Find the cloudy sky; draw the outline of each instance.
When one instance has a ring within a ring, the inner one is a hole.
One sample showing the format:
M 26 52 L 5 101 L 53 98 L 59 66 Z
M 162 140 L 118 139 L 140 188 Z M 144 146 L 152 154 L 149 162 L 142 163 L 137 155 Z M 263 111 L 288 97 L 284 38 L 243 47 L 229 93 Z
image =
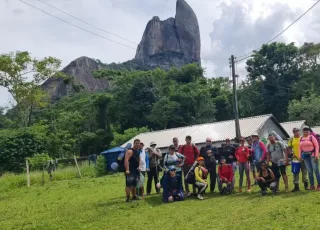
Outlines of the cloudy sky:
M 314 0 L 191 0 L 186 0 L 194 10 L 198 18 L 200 28 L 202 44 L 202 63 L 206 70 L 208 77 L 229 76 L 229 68 L 228 59 L 231 54 L 241 56 L 260 46 L 282 30 L 299 16 L 315 2 Z M 6 53 L 18 50 L 31 52 L 34 57 L 41 58 L 47 56 L 53 56 L 62 60 L 63 66 L 82 55 L 98 59 L 105 63 L 116 62 L 121 62 L 134 58 L 135 50 L 112 42 L 80 30 L 28 6 L 17 0 L 0 0 L 0 18 L 2 32 L 0 38 L 0 53 Z M 147 22 L 155 15 L 163 19 L 175 16 L 175 0 L 42 0 L 79 18 L 102 29 L 125 38 L 134 42 L 129 42 L 100 31 L 78 21 L 36 0 L 22 0 L 80 27 L 131 47 L 136 48 L 137 44 L 141 38 Z M 300 45 L 306 41 L 311 42 L 320 42 L 320 15 L 315 13 L 320 11 L 320 3 L 316 7 L 280 37 L 277 41 L 295 42 Z M 9 96 L 5 89 L 0 89 L 0 107 L 9 105 Z M 238 65 L 238 70 L 241 77 L 245 77 L 244 62 Z

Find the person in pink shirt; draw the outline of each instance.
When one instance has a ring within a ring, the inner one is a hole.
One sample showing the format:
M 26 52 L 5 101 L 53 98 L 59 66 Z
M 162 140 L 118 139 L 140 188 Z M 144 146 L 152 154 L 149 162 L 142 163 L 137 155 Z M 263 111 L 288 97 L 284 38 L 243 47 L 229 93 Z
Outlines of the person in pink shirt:
M 319 155 L 319 145 L 316 138 L 312 135 L 310 133 L 310 128 L 304 126 L 303 131 L 303 135 L 300 140 L 300 154 L 299 154 L 304 162 L 307 169 L 309 175 L 310 185 L 310 190 L 315 190 L 314 181 L 314 174 L 315 174 L 318 185 L 317 190 L 320 191 L 320 176 L 318 163 Z
M 249 159 L 250 151 L 248 147 L 244 146 L 245 140 L 246 139 L 242 138 L 240 140 L 240 145 L 236 150 L 236 154 L 237 163 L 239 166 L 239 172 L 240 176 L 239 183 L 239 192 L 242 192 L 242 188 L 244 172 L 245 171 L 247 179 L 247 191 L 250 192 L 251 190 L 250 172 Z

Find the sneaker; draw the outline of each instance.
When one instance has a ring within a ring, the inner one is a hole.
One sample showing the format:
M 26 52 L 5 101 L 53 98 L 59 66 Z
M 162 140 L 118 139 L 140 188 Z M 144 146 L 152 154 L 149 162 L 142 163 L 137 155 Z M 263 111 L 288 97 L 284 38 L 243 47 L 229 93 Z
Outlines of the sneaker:
M 320 183 L 317 187 L 317 191 L 320 191 Z
M 127 197 L 125 202 L 128 203 L 130 202 L 130 197 Z
M 140 198 L 136 196 L 134 197 L 132 197 L 132 201 L 136 201 L 140 200 Z
M 261 190 L 262 197 L 263 195 L 264 197 L 267 193 L 267 191 L 265 190 Z
M 239 192 L 240 193 L 242 193 L 242 189 L 240 187 Z
M 187 192 L 186 195 L 186 197 L 190 197 L 192 195 L 191 192 Z
M 305 190 L 309 190 L 308 182 L 304 182 L 304 186 Z
M 315 190 L 315 186 L 313 185 L 311 185 L 309 190 Z
M 247 189 L 247 192 L 250 193 L 251 191 L 251 189 Z
M 285 188 L 285 192 L 288 193 L 289 191 L 289 189 L 287 188 Z
M 290 192 L 296 192 L 300 191 L 299 186 L 298 184 L 295 184 L 294 189 Z
M 204 199 L 202 195 L 200 194 L 198 194 L 197 197 L 198 199 L 203 200 Z

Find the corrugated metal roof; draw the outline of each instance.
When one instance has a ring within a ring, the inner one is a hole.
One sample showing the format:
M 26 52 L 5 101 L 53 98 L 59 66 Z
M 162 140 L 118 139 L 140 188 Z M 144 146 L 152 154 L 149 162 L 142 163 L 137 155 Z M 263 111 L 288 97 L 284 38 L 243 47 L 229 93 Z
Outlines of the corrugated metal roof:
M 293 121 L 280 123 L 280 124 L 286 131 L 290 136 L 292 133 L 293 128 L 299 128 L 300 130 L 304 127 L 301 126 L 304 126 L 305 122 L 305 120 L 302 120 L 298 121 Z
M 226 121 L 211 123 L 189 126 L 158 131 L 143 133 L 140 134 L 128 141 L 127 143 L 132 143 L 136 139 L 140 139 L 147 147 L 151 141 L 155 141 L 158 148 L 164 148 L 169 146 L 172 142 L 173 137 L 177 137 L 180 141 L 184 140 L 187 135 L 192 136 L 192 142 L 196 144 L 203 143 L 207 137 L 211 137 L 213 141 L 222 141 L 228 138 L 233 139 L 236 137 L 235 128 L 235 120 Z M 251 135 L 256 132 L 259 132 L 263 125 L 271 118 L 275 119 L 272 114 L 267 114 L 269 115 L 264 115 L 246 118 L 240 119 L 240 125 L 241 135 L 246 137 Z M 126 145 L 126 143 L 122 145 L 122 147 Z
M 316 127 L 312 127 L 312 131 L 316 133 L 316 134 L 320 134 L 320 126 L 314 126 Z

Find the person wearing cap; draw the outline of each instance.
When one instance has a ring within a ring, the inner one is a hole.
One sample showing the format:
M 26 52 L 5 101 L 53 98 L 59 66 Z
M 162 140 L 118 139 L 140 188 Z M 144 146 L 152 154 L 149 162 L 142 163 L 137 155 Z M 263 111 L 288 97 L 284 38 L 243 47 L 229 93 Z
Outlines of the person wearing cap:
M 237 163 L 239 167 L 239 172 L 240 176 L 239 181 L 239 192 L 242 192 L 242 190 L 244 171 L 245 171 L 247 179 L 247 191 L 250 192 L 251 192 L 251 188 L 250 171 L 250 165 L 248 157 L 249 159 L 250 152 L 248 147 L 243 144 L 245 144 L 245 140 L 244 138 L 240 138 L 240 145 L 236 150 L 236 155 Z
M 155 188 L 157 193 L 159 193 L 159 189 L 156 186 L 159 180 L 159 170 L 158 172 L 159 160 L 161 159 L 162 155 L 160 150 L 155 148 L 157 144 L 155 142 L 151 142 L 149 148 L 147 148 L 148 155 L 149 159 L 149 170 L 147 173 L 148 177 L 147 184 L 147 195 L 150 195 L 151 191 L 152 183 L 153 179 L 154 181 Z
M 208 186 L 208 184 L 206 180 L 207 179 L 208 171 L 205 167 L 205 162 L 203 157 L 198 157 L 197 159 L 198 165 L 195 169 L 195 184 L 198 188 L 198 193 L 197 197 L 198 199 L 203 200 L 203 195 Z
M 308 190 L 308 186 L 307 171 L 304 161 L 301 159 L 300 148 L 300 132 L 299 128 L 293 128 L 293 137 L 290 138 L 288 142 L 287 151 L 288 153 L 286 154 L 292 154 L 292 160 L 295 161 L 300 161 L 300 168 L 302 175 L 302 181 L 304 184 L 305 191 L 306 190 Z M 299 191 L 300 190 L 299 185 L 299 173 L 295 173 L 297 174 L 293 174 L 293 178 L 294 188 L 292 191 L 293 192 Z
M 170 202 L 179 201 L 183 201 L 185 198 L 183 192 L 182 181 L 182 177 L 178 174 L 176 172 L 176 167 L 174 166 L 169 166 L 168 169 L 168 176 L 165 177 L 163 183 L 163 200 L 165 203 Z
M 223 194 L 225 190 L 229 195 L 233 190 L 234 186 L 234 174 L 233 167 L 229 164 L 226 163 L 226 161 L 225 157 L 221 157 L 220 160 L 220 165 L 218 166 L 219 184 L 218 183 L 219 187 L 220 194 Z M 223 184 L 227 184 L 227 188 L 223 188 Z
M 227 138 L 225 141 L 225 144 L 222 149 L 222 154 L 224 157 L 226 161 L 226 163 L 231 165 L 232 166 L 234 171 L 236 171 L 237 166 L 236 164 L 236 160 L 235 153 L 236 149 L 231 143 L 230 139 Z
M 199 155 L 199 151 L 197 147 L 190 141 L 192 140 L 191 136 L 186 136 L 186 140 L 185 138 L 186 144 L 181 146 L 180 145 L 179 152 L 180 153 L 185 156 L 185 159 L 183 167 L 183 173 L 185 178 L 186 176 Z M 191 194 L 189 189 L 189 185 L 185 180 L 185 184 L 186 196 L 191 196 Z M 193 186 L 193 191 L 194 195 L 196 193 L 194 184 Z
M 212 139 L 208 137 L 207 139 L 206 137 L 206 146 L 205 146 L 200 149 L 200 156 L 204 158 L 205 162 L 205 166 L 208 171 L 209 171 L 210 177 L 210 192 L 214 192 L 216 184 L 217 179 L 216 168 L 216 161 L 218 158 L 218 151 L 216 147 L 212 145 Z
M 144 193 L 144 180 L 146 172 L 147 171 L 149 171 L 149 158 L 144 149 L 144 143 L 140 142 L 140 162 L 139 166 L 140 172 L 139 182 L 139 186 L 137 186 L 137 195 L 143 197 Z
M 182 176 L 182 167 L 184 164 L 185 157 L 181 154 L 175 151 L 175 147 L 174 145 L 170 145 L 169 148 L 169 153 L 166 154 L 164 158 L 164 168 L 167 173 L 170 166 L 175 166 L 176 172 L 178 174 L 181 176 Z
M 266 160 L 267 152 L 265 144 L 261 141 L 258 134 L 257 133 L 253 133 L 252 136 L 252 157 L 253 158 L 252 162 L 256 172 L 260 171 L 260 163 Z
M 271 169 L 268 168 L 266 162 L 262 162 L 260 165 L 261 168 L 260 169 L 256 176 L 256 179 L 261 190 L 262 195 L 266 195 L 267 193 L 267 188 L 269 188 L 274 192 L 272 193 L 276 193 L 276 189 L 277 185 L 276 181 L 275 176 Z
M 277 183 L 277 191 L 279 188 L 279 181 L 281 176 L 282 176 L 285 186 L 285 191 L 288 192 L 288 178 L 286 172 L 286 168 L 289 164 L 288 159 L 288 153 L 287 153 L 285 145 L 280 141 L 276 141 L 274 134 L 270 133 L 268 137 L 269 141 L 269 143 L 267 146 L 267 163 L 269 164 L 270 160 L 272 164 L 271 169 L 275 176 Z
M 304 162 L 309 175 L 310 186 L 310 190 L 315 190 L 314 179 L 314 174 L 315 174 L 317 182 L 318 183 L 317 190 L 320 191 L 320 176 L 318 163 L 319 155 L 319 145 L 317 140 L 314 136 L 310 134 L 310 128 L 308 127 L 304 127 L 303 130 L 303 135 L 300 139 L 300 144 L 301 158 L 302 158 Z

